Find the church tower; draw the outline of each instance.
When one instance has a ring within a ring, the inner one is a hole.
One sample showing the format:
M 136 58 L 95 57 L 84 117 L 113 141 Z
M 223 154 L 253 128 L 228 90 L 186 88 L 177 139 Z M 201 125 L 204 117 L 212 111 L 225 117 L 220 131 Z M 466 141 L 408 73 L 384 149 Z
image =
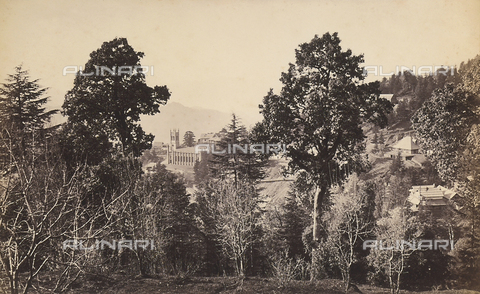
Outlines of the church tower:
M 175 150 L 180 147 L 180 141 L 179 130 L 177 129 L 172 129 L 174 130 L 170 130 L 170 145 L 172 150 Z

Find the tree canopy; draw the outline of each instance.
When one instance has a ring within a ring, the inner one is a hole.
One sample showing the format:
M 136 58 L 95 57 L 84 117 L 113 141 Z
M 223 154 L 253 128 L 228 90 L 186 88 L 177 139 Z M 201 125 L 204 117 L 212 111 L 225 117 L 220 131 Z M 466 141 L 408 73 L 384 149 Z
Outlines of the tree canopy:
M 472 125 L 477 119 L 475 113 L 475 97 L 470 93 L 464 90 L 460 87 L 456 87 L 452 84 L 447 84 L 444 88 L 435 90 L 431 98 L 424 103 L 411 119 L 414 128 L 419 138 L 420 144 L 434 164 L 441 178 L 446 181 L 454 181 L 461 166 L 462 154 Z
M 191 131 L 186 131 L 183 138 L 183 145 L 186 147 L 193 147 L 195 144 L 195 136 L 193 132 Z
M 90 58 L 84 67 L 84 71 L 77 74 L 73 87 L 66 95 L 62 113 L 68 117 L 67 128 L 67 137 L 72 137 L 70 141 L 76 145 L 71 149 L 77 152 L 76 156 L 83 160 L 89 154 L 101 153 L 106 154 L 113 143 L 118 144 L 121 151 L 126 155 L 131 153 L 135 156 L 140 156 L 142 151 L 150 148 L 154 137 L 152 134 L 146 134 L 138 123 L 141 115 L 153 115 L 159 112 L 159 107 L 166 104 L 170 96 L 170 92 L 166 86 L 160 86 L 150 87 L 146 85 L 145 74 L 138 70 L 141 65 L 139 60 L 144 57 L 144 52 L 137 52 L 130 46 L 125 38 L 116 38 L 111 41 L 103 43 L 101 47 L 90 54 Z M 75 136 L 80 136 L 83 140 L 76 140 Z M 131 71 L 121 71 L 122 67 Z M 98 71 L 98 68 L 111 70 Z

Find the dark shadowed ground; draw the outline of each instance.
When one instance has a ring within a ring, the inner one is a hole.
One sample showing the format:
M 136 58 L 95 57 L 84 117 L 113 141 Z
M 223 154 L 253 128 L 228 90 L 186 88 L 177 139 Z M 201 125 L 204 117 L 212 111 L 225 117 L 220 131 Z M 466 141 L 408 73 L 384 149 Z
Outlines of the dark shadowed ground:
M 313 282 L 307 281 L 294 281 L 290 282 L 285 286 L 281 286 L 277 280 L 269 278 L 269 279 L 255 277 L 242 280 L 232 277 L 196 277 L 185 279 L 181 279 L 173 277 L 143 278 L 117 275 L 109 277 L 100 276 L 91 277 L 85 282 L 68 292 L 69 294 L 92 293 L 124 294 L 131 293 L 176 293 L 180 294 L 215 293 L 272 293 L 305 294 L 327 294 L 344 293 L 342 281 L 330 279 Z M 360 293 L 371 294 L 390 293 L 389 289 L 365 285 L 358 285 L 351 288 L 348 293 Z M 433 291 L 419 292 L 401 291 L 402 294 L 418 293 L 429 294 L 439 293 L 446 294 L 476 294 L 480 292 L 464 290 L 441 290 Z

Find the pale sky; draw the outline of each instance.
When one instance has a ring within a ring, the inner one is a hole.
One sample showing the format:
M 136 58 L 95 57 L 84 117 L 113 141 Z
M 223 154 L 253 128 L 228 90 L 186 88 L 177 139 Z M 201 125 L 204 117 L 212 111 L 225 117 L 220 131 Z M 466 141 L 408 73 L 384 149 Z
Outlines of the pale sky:
M 445 1 L 412 1 L 380 0 L 358 1 L 302 1 L 296 0 L 274 1 L 263 0 L 239 1 L 224 0 L 168 1 L 143 0 L 75 1 L 12 1 L 0 0 L 0 55 L 1 61 L 0 82 L 4 82 L 7 74 L 13 73 L 16 65 L 23 63 L 24 68 L 29 70 L 32 78 L 39 78 L 42 86 L 49 87 L 50 107 L 60 108 L 65 94 L 73 85 L 74 75 L 61 75 L 64 66 L 82 66 L 88 61 L 90 53 L 116 37 L 126 37 L 133 49 L 146 53 L 141 65 L 154 66 L 154 76 L 146 74 L 148 86 L 167 85 L 172 93 L 171 100 L 190 107 L 201 107 L 239 114 L 247 123 L 259 120 L 258 105 L 271 87 L 278 93 L 281 85 L 278 80 L 282 71 L 286 70 L 289 62 L 294 62 L 294 51 L 300 43 L 308 42 L 317 34 L 338 32 L 343 49 L 352 48 L 353 54 L 365 54 L 365 65 L 382 66 L 385 72 L 394 70 L 396 66 L 456 66 L 480 53 L 480 1 L 457 0 Z

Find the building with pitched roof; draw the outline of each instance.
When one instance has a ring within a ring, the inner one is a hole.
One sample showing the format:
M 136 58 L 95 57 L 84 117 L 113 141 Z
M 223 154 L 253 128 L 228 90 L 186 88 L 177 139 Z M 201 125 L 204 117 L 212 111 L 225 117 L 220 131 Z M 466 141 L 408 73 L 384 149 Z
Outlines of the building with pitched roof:
M 430 185 L 424 185 L 412 186 L 409 192 L 410 192 L 408 200 L 411 204 L 411 210 L 415 212 L 418 211 L 427 211 L 431 212 L 434 216 L 438 217 L 442 217 L 447 210 L 459 210 L 461 201 L 460 196 L 454 191 L 439 185 L 440 186 Z
M 200 138 L 199 138 L 197 143 L 200 144 L 216 144 L 220 142 L 222 137 L 221 137 L 220 133 L 214 133 L 213 132 L 209 133 L 201 134 Z
M 412 136 L 408 135 L 403 138 L 394 144 L 391 151 L 385 154 L 385 156 L 392 158 L 399 156 L 405 161 L 410 161 L 417 165 L 422 166 L 426 161 L 426 157 L 420 153 L 420 147 L 416 144 L 415 140 Z
M 414 141 L 413 137 L 409 136 L 407 136 L 402 139 L 392 146 L 392 148 L 398 151 L 402 154 L 406 155 L 410 155 L 419 154 L 419 150 L 420 148 Z

